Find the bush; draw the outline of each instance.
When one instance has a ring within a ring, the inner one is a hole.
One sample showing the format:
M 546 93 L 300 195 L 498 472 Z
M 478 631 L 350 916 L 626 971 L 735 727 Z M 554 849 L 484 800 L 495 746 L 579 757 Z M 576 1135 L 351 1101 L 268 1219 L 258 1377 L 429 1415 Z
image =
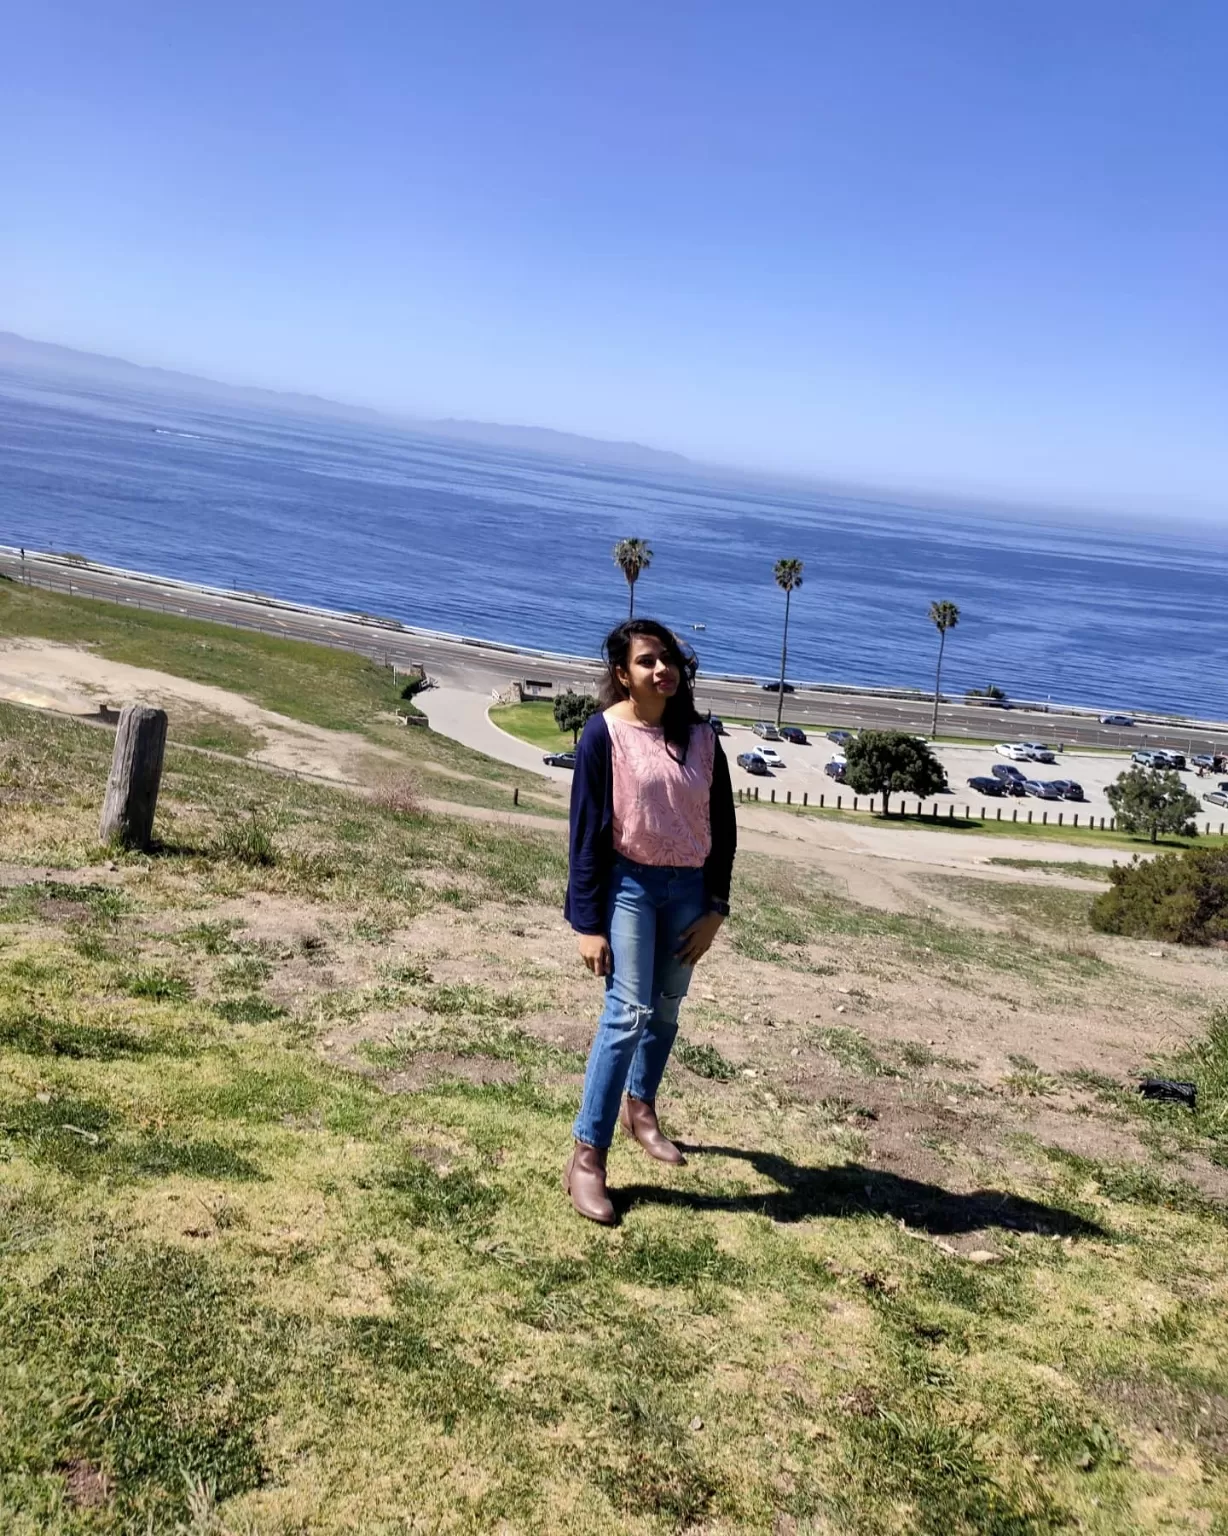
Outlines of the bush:
M 1192 945 L 1208 945 L 1228 942 L 1228 849 L 1191 849 L 1146 860 L 1136 858 L 1126 865 L 1115 865 L 1110 873 L 1111 889 L 1096 898 L 1089 913 L 1092 926 L 1101 932 Z
M 375 789 L 372 800 L 379 809 L 403 816 L 418 817 L 424 813 L 414 781 L 406 774 L 387 779 Z
M 215 857 L 227 859 L 251 867 L 268 867 L 276 864 L 277 856 L 270 830 L 255 808 L 251 808 L 246 818 L 230 817 L 223 822 L 213 847 Z

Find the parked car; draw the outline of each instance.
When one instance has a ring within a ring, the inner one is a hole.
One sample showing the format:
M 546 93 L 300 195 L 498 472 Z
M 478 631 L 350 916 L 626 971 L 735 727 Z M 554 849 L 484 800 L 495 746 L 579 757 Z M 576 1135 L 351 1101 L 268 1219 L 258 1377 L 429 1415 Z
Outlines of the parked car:
M 708 722 L 714 733 L 719 736 L 725 736 L 727 733 L 721 718 L 713 715 L 708 715 Z
M 1216 767 L 1216 757 L 1212 754 L 1196 754 L 1190 758 L 1190 762 L 1191 766 L 1197 769 L 1212 770 Z
M 992 776 L 1001 781 L 1008 782 L 1022 783 L 1026 776 L 1012 764 L 1003 763 L 992 765 L 991 772 Z
M 1013 761 L 1031 761 L 1031 755 L 1028 749 L 1021 744 L 1000 743 L 995 746 L 995 752 L 1000 755 Z
M 786 764 L 774 747 L 764 745 L 756 750 L 758 754 L 767 764 L 771 769 L 782 769 Z
M 1073 801 L 1083 801 L 1085 797 L 1082 786 L 1075 781 L 1064 779 L 1049 781 L 1063 799 Z
M 967 780 L 968 787 L 981 794 L 996 797 L 1007 793 L 1007 782 L 995 777 L 975 776 Z
M 752 725 L 752 730 L 755 735 L 767 741 L 781 740 L 780 734 L 775 725 L 769 722 L 757 722 Z
M 804 745 L 809 742 L 805 732 L 801 728 L 794 726 L 784 726 L 780 732 L 781 738 L 796 745 Z
M 1132 753 L 1131 762 L 1145 767 L 1162 769 L 1170 766 L 1167 754 L 1162 751 L 1149 749 L 1140 749 Z
M 773 681 L 762 684 L 763 691 L 776 692 L 782 691 L 787 694 L 791 694 L 795 691 L 794 686 L 786 681 L 782 684 L 776 681 Z
M 576 764 L 576 753 L 573 749 L 561 752 L 544 754 L 543 761 L 545 765 L 569 769 L 574 769 Z
M 1025 748 L 1029 755 L 1031 760 L 1044 763 L 1051 763 L 1055 762 L 1054 748 L 1046 744 L 1034 742 L 1024 742 L 1019 744 Z
M 748 751 L 738 755 L 736 760 L 738 765 L 750 774 L 763 776 L 769 774 L 768 764 L 760 753 L 756 751 Z
M 844 760 L 830 760 L 824 767 L 825 774 L 837 782 L 844 783 L 847 765 Z
M 1025 785 L 1026 792 L 1030 796 L 1047 800 L 1057 800 L 1063 798 L 1055 785 L 1047 781 L 1037 780 L 1026 780 Z
M 844 746 L 852 739 L 853 733 L 847 730 L 841 729 L 833 729 L 826 733 L 826 738 L 839 746 Z
M 1132 717 L 1122 714 L 1107 714 L 1099 716 L 1099 722 L 1104 725 L 1122 727 L 1132 727 L 1136 723 Z
M 1185 755 L 1181 752 L 1170 749 L 1160 749 L 1168 761 L 1170 767 L 1179 771 L 1185 771 L 1187 767 L 1187 761 Z
M 1203 796 L 1204 801 L 1211 804 L 1222 807 L 1228 807 L 1228 794 L 1220 790 L 1205 793 Z

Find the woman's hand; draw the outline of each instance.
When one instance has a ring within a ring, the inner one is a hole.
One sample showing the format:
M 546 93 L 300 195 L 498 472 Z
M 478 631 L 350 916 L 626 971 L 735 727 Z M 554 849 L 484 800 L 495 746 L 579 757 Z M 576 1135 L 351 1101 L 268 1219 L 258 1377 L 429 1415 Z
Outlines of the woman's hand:
M 609 943 L 603 935 L 580 935 L 578 939 L 578 947 L 585 966 L 596 976 L 604 976 L 612 973 L 612 954 Z
M 710 948 L 724 920 L 723 916 L 715 912 L 708 912 L 693 923 L 682 934 L 677 958 L 689 966 L 694 966 Z

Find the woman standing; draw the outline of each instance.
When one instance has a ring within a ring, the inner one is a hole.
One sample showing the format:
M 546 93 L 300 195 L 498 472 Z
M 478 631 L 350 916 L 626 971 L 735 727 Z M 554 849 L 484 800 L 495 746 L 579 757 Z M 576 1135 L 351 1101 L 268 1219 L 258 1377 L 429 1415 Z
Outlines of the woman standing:
M 677 1165 L 685 1158 L 659 1127 L 654 1103 L 677 1031 L 679 1010 L 695 964 L 707 952 L 727 914 L 736 829 L 728 767 L 713 729 L 695 712 L 692 689 L 695 662 L 684 657 L 674 634 L 655 620 L 634 619 L 621 624 L 607 638 L 604 649 L 607 671 L 598 696 L 601 709 L 586 725 L 578 747 L 570 809 L 570 865 L 565 915 L 579 936 L 580 955 L 591 973 L 605 978 L 606 999 L 588 1059 L 582 1105 L 574 1127 L 575 1146 L 563 1182 L 578 1214 L 609 1225 L 615 1213 L 606 1188 L 606 1158 L 617 1120 L 651 1157 Z

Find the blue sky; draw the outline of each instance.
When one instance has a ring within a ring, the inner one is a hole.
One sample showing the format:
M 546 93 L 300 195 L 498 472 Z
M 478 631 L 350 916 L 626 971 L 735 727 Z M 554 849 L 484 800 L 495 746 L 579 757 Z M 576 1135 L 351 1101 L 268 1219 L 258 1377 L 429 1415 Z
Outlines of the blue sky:
M 1219 0 L 863 0 L 655 0 L 604 6 L 483 0 L 170 5 L 42 2 L 9 10 L 0 73 L 0 328 L 240 382 L 306 389 L 398 411 L 525 422 L 672 447 L 703 459 L 841 479 L 1166 512 L 1228 513 L 1228 101 L 1228 7 Z

